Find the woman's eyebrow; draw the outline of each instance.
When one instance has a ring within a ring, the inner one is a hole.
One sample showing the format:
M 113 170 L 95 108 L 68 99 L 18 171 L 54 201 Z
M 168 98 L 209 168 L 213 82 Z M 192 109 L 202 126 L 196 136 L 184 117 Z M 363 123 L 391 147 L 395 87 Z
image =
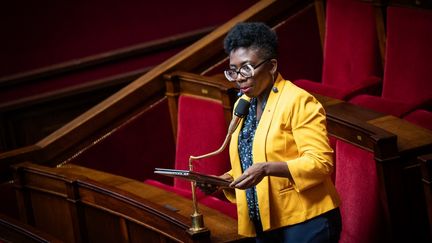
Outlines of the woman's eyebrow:
M 240 67 L 241 67 L 247 64 L 250 64 L 250 60 L 247 60 L 243 61 L 241 64 L 240 62 Z M 231 67 L 229 68 L 237 68 L 237 66 L 233 64 L 228 65 Z

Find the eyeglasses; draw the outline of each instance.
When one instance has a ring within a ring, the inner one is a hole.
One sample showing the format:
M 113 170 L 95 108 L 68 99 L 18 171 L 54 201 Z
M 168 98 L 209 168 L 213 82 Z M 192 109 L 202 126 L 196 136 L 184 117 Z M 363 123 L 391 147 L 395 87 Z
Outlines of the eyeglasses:
M 254 71 L 260 66 L 266 62 L 270 60 L 271 59 L 266 59 L 260 63 L 254 66 L 253 66 L 250 64 L 246 64 L 241 67 L 240 68 L 238 71 L 236 69 L 230 68 L 232 69 L 227 69 L 224 71 L 225 77 L 226 77 L 228 81 L 233 82 L 238 78 L 238 74 L 239 74 L 245 78 L 249 78 L 253 77 L 255 73 Z

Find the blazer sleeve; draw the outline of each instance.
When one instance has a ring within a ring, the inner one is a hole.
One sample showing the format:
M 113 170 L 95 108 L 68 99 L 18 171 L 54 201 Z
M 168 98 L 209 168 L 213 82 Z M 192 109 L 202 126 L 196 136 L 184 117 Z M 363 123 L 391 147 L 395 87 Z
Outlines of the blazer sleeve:
M 291 108 L 290 124 L 292 131 L 294 142 L 298 152 L 298 157 L 287 162 L 294 184 L 294 188 L 298 191 L 306 190 L 316 185 L 321 183 L 329 177 L 333 171 L 333 151 L 329 145 L 326 127 L 326 115 L 323 107 L 314 97 L 304 91 L 295 99 Z
M 223 189 L 223 192 L 226 198 L 232 203 L 236 203 L 236 198 L 235 191 L 231 189 Z M 230 171 L 226 172 L 228 174 L 232 176 L 233 178 L 233 174 L 231 169 Z

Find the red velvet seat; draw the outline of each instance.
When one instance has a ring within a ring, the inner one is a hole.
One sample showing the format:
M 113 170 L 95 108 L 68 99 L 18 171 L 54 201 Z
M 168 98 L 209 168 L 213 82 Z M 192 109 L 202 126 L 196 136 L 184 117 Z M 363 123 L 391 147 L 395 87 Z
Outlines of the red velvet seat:
M 404 119 L 418 125 L 428 129 L 431 130 L 432 130 L 432 112 L 427 110 L 422 109 L 418 109 L 404 116 Z
M 339 99 L 348 99 L 359 93 L 371 92 L 375 92 L 380 89 L 381 64 L 380 64 L 378 43 L 374 12 L 372 4 L 364 3 L 354 0 L 328 0 L 326 4 L 326 25 L 324 45 L 324 54 L 322 78 L 321 82 L 316 82 L 309 80 L 298 80 L 294 81 L 295 84 L 311 92 Z
M 178 102 L 178 119 L 175 168 L 180 169 L 189 170 L 189 157 L 192 155 L 202 155 L 217 150 L 222 144 L 227 132 L 227 125 L 226 125 L 222 103 L 215 100 L 195 96 L 185 95 L 180 95 Z M 228 150 L 224 150 L 224 152 L 218 155 L 200 160 L 193 161 L 194 170 L 202 173 L 214 175 L 220 175 L 226 172 L 230 169 Z M 221 193 L 220 198 L 213 196 L 207 196 L 197 188 L 197 198 L 199 202 L 205 205 L 216 209 L 234 218 L 237 218 L 236 205 L 229 202 L 224 199 Z M 175 178 L 172 186 L 168 185 L 152 180 L 147 180 L 146 183 L 171 191 L 191 199 L 191 182 L 181 179 Z
M 340 207 L 342 219 L 342 229 L 340 243 L 362 243 L 385 242 L 385 221 L 383 204 L 380 200 L 379 193 L 379 183 L 377 173 L 376 164 L 373 153 L 337 139 L 336 146 L 336 186 L 341 198 L 341 203 Z
M 386 53 L 382 94 L 381 97 L 366 95 L 360 95 L 350 100 L 350 102 L 370 109 L 400 117 L 407 115 L 406 119 L 415 123 L 429 127 L 432 122 L 430 111 L 422 110 L 409 114 L 408 113 L 426 106 L 432 99 L 431 79 L 432 61 L 432 11 L 428 10 L 411 8 L 397 7 L 388 7 L 387 12 L 387 30 Z

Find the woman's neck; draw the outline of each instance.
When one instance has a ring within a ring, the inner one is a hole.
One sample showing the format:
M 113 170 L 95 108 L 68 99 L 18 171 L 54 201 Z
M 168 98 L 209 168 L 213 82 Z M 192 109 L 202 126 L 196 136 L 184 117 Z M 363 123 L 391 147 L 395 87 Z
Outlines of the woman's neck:
M 268 88 L 264 91 L 258 96 L 257 97 L 257 105 L 261 107 L 262 109 L 265 105 L 267 100 L 272 87 L 271 85 L 269 88 Z
M 256 112 L 257 120 L 259 121 L 264 110 L 265 106 L 267 102 L 268 97 L 271 90 L 271 87 L 267 89 L 258 96 L 257 97 L 257 107 Z

